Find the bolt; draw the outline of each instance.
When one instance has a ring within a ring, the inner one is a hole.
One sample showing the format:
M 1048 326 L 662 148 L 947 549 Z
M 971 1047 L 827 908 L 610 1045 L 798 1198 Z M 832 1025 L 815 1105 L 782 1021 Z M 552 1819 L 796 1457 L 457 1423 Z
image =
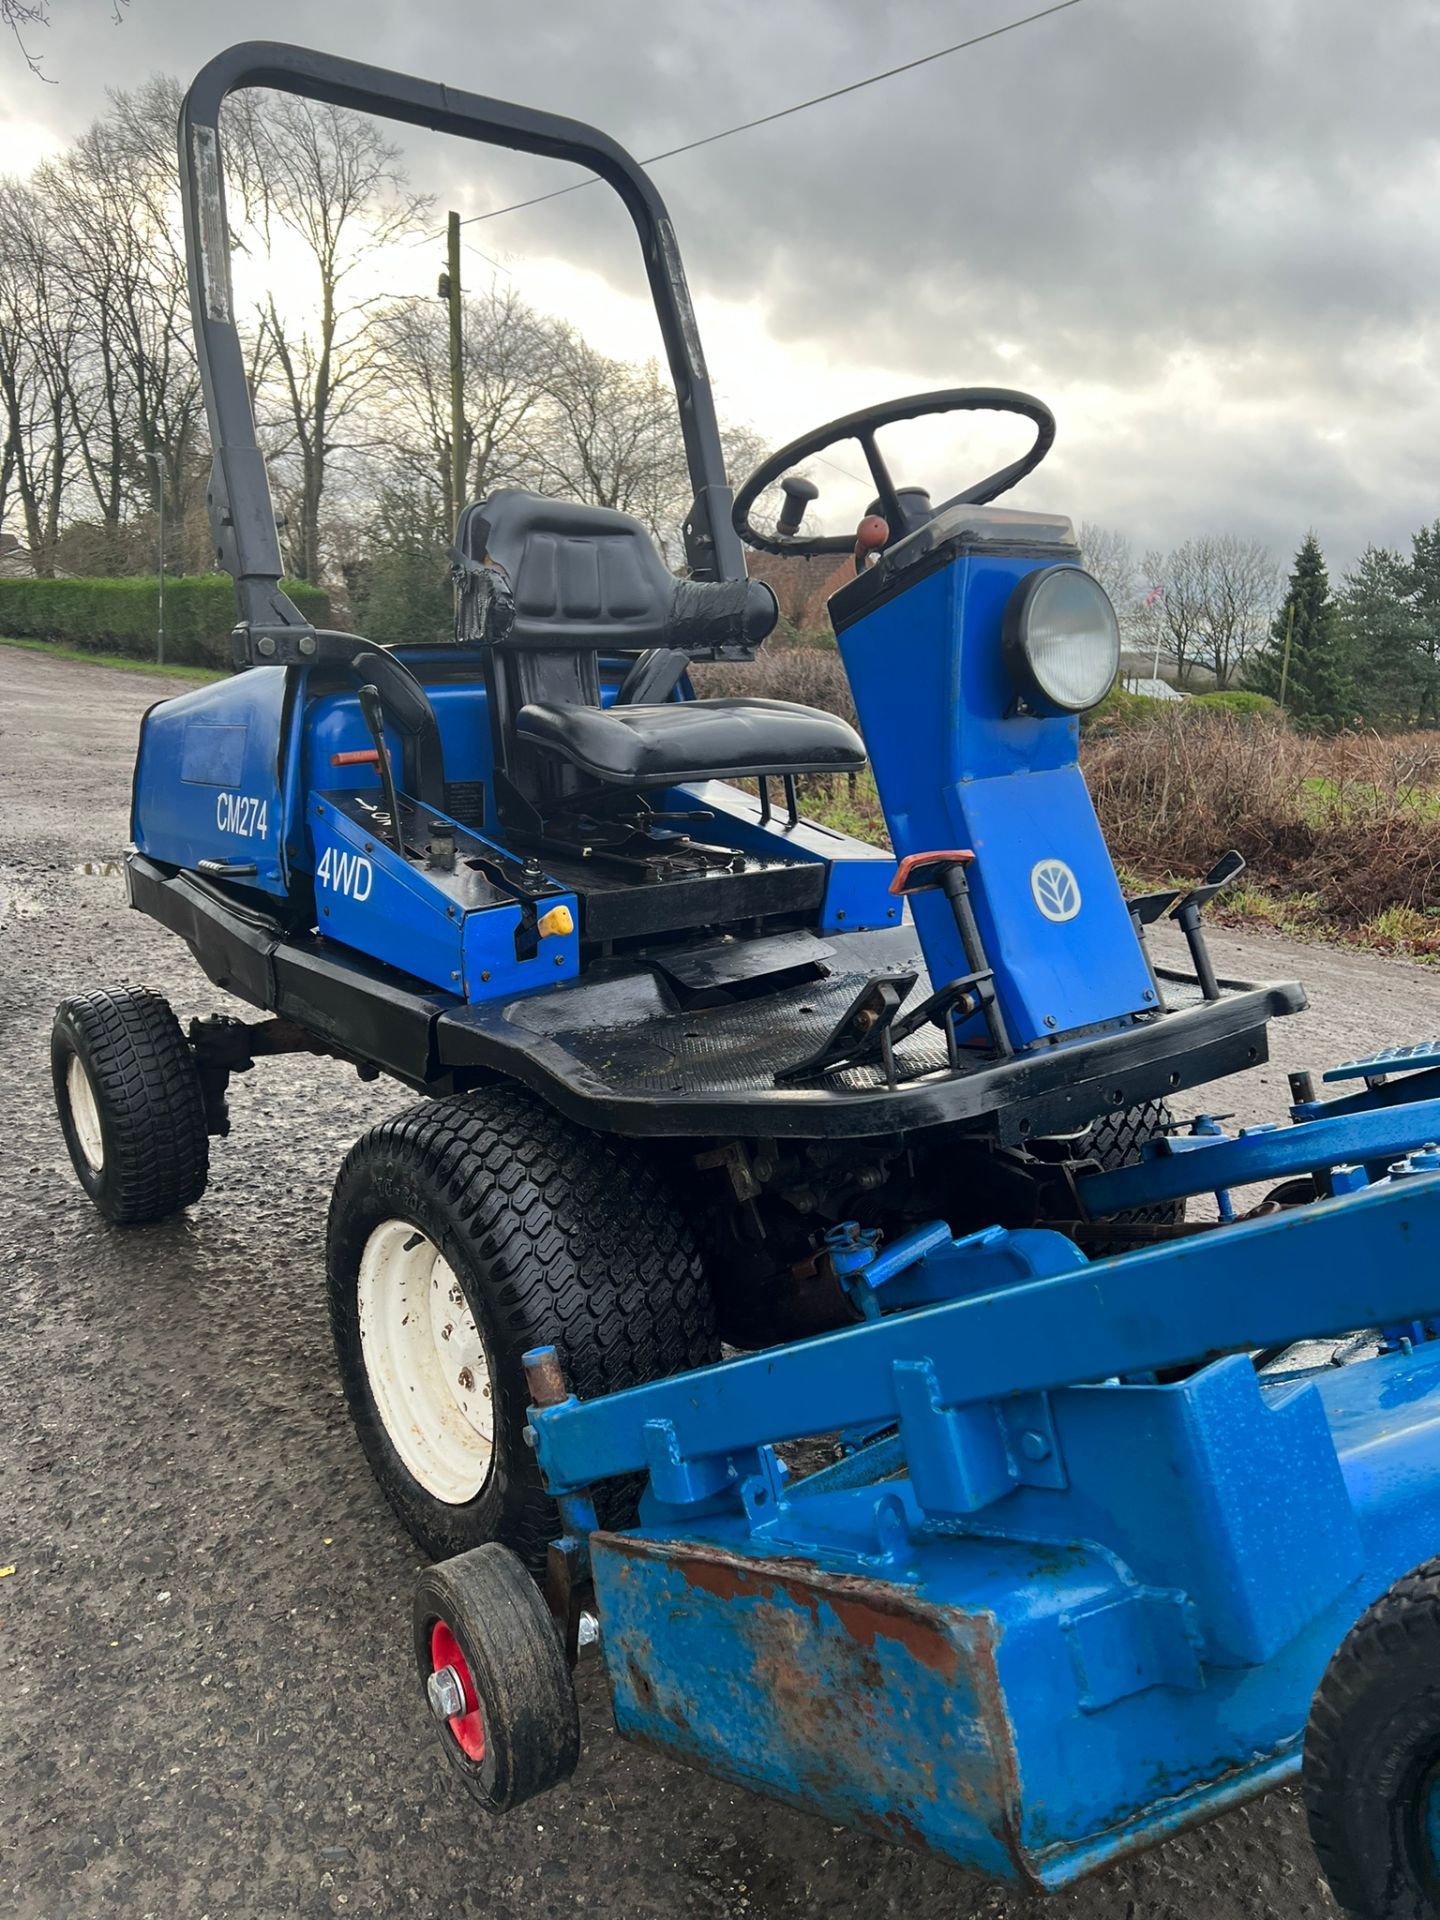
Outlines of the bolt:
M 1053 1015 L 1047 1014 L 1044 1018 L 1044 1023 L 1047 1028 L 1054 1029 L 1058 1026 L 1057 1018 Z
M 1046 1435 L 1036 1430 L 1027 1430 L 1021 1435 L 1020 1442 L 1021 1451 L 1028 1460 L 1037 1463 L 1042 1462 L 1050 1456 L 1051 1447 Z
M 492 977 L 491 972 L 487 970 L 482 970 L 480 977 L 482 983 L 488 983 Z
M 465 1687 L 454 1667 L 448 1665 L 431 1673 L 426 1684 L 427 1699 L 434 1719 L 442 1723 L 466 1713 Z
M 582 1650 L 597 1644 L 600 1638 L 600 1624 L 596 1615 L 588 1611 L 582 1611 L 579 1616 L 577 1627 L 577 1649 Z

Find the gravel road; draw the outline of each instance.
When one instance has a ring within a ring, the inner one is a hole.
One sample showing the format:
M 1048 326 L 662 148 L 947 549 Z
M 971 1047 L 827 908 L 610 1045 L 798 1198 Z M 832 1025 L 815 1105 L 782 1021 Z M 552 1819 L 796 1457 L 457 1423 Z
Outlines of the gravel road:
M 322 1301 L 323 1226 L 331 1178 L 351 1140 L 411 1096 L 308 1058 L 268 1063 L 232 1087 L 233 1135 L 217 1146 L 211 1190 L 183 1219 L 143 1232 L 108 1229 L 81 1194 L 67 1164 L 48 1089 L 47 1028 L 61 994 L 97 984 L 147 984 L 168 993 L 182 1019 L 223 1005 L 180 945 L 125 907 L 117 863 L 125 847 L 131 759 L 140 713 L 171 684 L 0 647 L 0 1567 L 0 1698 L 0 1912 L 27 1920 L 318 1915 L 650 1916 L 943 1915 L 948 1920 L 1187 1920 L 1330 1915 L 1292 1794 L 1274 1795 L 1044 1904 L 769 1804 L 624 1746 L 611 1731 L 598 1672 L 581 1676 L 586 1755 L 572 1784 L 496 1824 L 481 1824 L 434 1750 L 412 1679 L 407 1607 L 417 1556 L 367 1474 L 338 1393 Z M 1307 980 L 1315 1010 L 1275 1028 L 1276 1061 L 1227 1087 L 1219 1104 L 1253 1120 L 1283 1111 L 1286 1072 L 1435 1030 L 1437 977 L 1414 966 L 1221 932 L 1213 945 L 1222 972 Z

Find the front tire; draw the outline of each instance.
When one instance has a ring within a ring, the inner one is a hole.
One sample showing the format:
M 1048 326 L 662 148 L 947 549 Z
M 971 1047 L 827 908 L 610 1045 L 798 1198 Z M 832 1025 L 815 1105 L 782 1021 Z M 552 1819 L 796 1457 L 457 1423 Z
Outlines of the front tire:
M 520 1357 L 533 1346 L 557 1345 L 572 1389 L 583 1399 L 712 1362 L 721 1355 L 696 1243 L 644 1150 L 583 1132 L 519 1088 L 501 1086 L 420 1107 L 373 1129 L 350 1151 L 338 1175 L 330 1212 L 326 1274 L 339 1369 L 357 1434 L 372 1470 L 407 1531 L 436 1560 L 498 1540 L 538 1574 L 559 1522 L 524 1437 L 528 1399 Z M 601 1523 L 622 1526 L 632 1520 L 638 1489 L 628 1482 L 599 1489 Z
M 421 1572 L 411 1607 L 416 1661 L 447 1760 L 486 1812 L 503 1813 L 570 1778 L 577 1766 L 580 1742 L 576 1694 L 562 1646 L 544 1602 L 521 1562 L 503 1547 L 491 1543 Z M 437 1680 L 452 1689 L 449 1699 L 437 1690 Z
M 1313 1844 L 1336 1899 L 1351 1920 L 1431 1920 L 1440 1910 L 1440 1559 L 1431 1560 L 1398 1581 L 1361 1616 L 1332 1659 L 1315 1696 L 1305 1738 L 1303 1789 Z
M 1145 1143 L 1174 1131 L 1174 1117 L 1166 1101 L 1156 1100 L 1104 1115 L 1096 1121 L 1078 1149 L 1079 1157 L 1095 1162 L 1105 1171 L 1135 1164 L 1141 1160 Z M 1122 1229 L 1125 1225 L 1162 1227 L 1179 1224 L 1186 1219 L 1187 1202 L 1183 1199 L 1122 1211 L 1109 1218 Z M 1122 1232 L 1106 1237 L 1103 1225 L 1085 1247 L 1093 1259 L 1134 1251 L 1137 1242 Z
M 166 999 L 147 989 L 125 989 L 72 996 L 61 1003 L 52 1029 L 51 1058 L 55 1098 L 66 1145 L 78 1179 L 100 1212 L 116 1225 L 157 1223 L 200 1199 L 207 1183 L 209 1163 L 203 1092 L 195 1058 Z

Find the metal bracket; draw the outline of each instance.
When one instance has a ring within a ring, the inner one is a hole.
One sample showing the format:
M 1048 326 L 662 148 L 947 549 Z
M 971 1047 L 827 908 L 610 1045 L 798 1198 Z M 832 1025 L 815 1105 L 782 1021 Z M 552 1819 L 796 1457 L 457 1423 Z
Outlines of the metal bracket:
M 884 1067 L 888 1085 L 896 1084 L 890 1028 L 919 976 L 912 971 L 881 975 L 870 981 L 856 996 L 820 1047 L 800 1062 L 776 1071 L 774 1078 L 777 1085 L 871 1063 L 877 1054 Z

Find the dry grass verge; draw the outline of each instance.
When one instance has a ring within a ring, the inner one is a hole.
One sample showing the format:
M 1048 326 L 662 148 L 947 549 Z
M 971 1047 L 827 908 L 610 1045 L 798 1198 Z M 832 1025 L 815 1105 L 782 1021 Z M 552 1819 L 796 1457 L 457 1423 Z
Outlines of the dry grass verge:
M 1411 957 L 1440 959 L 1440 734 L 1315 736 L 1298 734 L 1267 718 L 1175 706 L 1162 707 L 1141 724 L 1098 730 L 1082 741 L 1082 763 L 1114 858 L 1128 884 L 1145 885 L 1197 876 L 1230 846 L 1244 853 L 1250 869 L 1245 886 L 1226 897 L 1220 919 L 1260 923 L 1304 937 L 1337 939 Z M 696 689 L 706 694 L 746 693 L 803 702 L 856 718 L 839 656 L 821 649 L 787 649 L 760 656 L 753 664 L 698 668 Z M 854 780 L 803 780 L 807 812 L 881 845 L 886 831 L 869 774 Z

